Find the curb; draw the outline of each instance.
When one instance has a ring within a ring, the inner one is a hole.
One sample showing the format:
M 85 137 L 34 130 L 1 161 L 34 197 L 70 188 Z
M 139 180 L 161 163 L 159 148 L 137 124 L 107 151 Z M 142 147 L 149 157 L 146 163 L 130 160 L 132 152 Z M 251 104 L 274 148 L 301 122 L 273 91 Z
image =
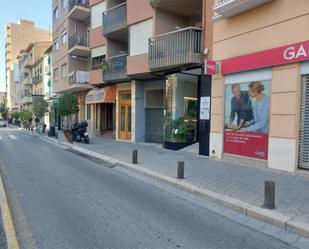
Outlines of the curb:
M 266 209 L 223 195 L 217 193 L 194 185 L 181 180 L 166 176 L 160 174 L 150 170 L 134 164 L 112 158 L 108 156 L 87 150 L 78 146 L 64 142 L 60 142 L 54 139 L 47 137 L 43 137 L 37 134 L 34 134 L 44 141 L 60 146 L 63 146 L 80 153 L 108 163 L 114 164 L 148 177 L 190 193 L 208 200 L 219 205 L 233 210 L 243 214 L 251 218 L 257 219 L 278 227 L 287 231 L 295 233 L 306 238 L 309 238 L 309 224 L 302 222 L 293 220 L 293 218 L 282 214 L 278 212 Z
M 7 199 L 1 174 L 0 175 L 0 205 L 2 212 L 3 223 L 4 227 L 5 235 L 7 243 L 7 248 L 10 249 L 20 249 L 15 229 L 10 210 Z

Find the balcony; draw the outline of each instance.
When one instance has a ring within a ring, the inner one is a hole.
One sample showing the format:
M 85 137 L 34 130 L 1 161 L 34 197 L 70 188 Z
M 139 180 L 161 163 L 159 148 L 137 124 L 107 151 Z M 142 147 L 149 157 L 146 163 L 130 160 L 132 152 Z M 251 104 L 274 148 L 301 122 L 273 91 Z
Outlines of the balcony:
M 21 100 L 22 100 L 22 104 L 26 104 L 34 102 L 33 101 L 33 99 L 31 95 L 24 95 Z
M 37 75 L 32 78 L 32 83 L 35 84 L 36 84 L 42 81 L 43 77 L 42 79 L 42 75 Z
M 237 15 L 264 4 L 271 2 L 273 0 L 218 0 L 218 4 L 214 7 L 214 12 L 216 12 L 215 17 L 214 15 L 214 20 L 219 20 L 223 18 L 231 17 Z
M 127 26 L 127 3 L 125 2 L 112 8 L 108 10 L 103 13 L 103 36 L 107 36 L 112 33 L 126 28 Z
M 89 72 L 85 71 L 83 71 L 75 70 L 69 74 L 69 87 L 62 92 L 68 92 L 73 93 L 80 92 L 88 90 L 91 90 L 93 87 L 89 85 Z
M 179 66 L 188 65 L 201 64 L 203 61 L 202 50 L 203 52 L 202 35 L 202 29 L 193 27 L 189 27 L 183 29 L 171 32 L 154 37 L 149 39 L 149 61 L 148 61 L 150 70 L 158 70 L 174 68 Z
M 71 36 L 68 40 L 69 50 L 69 55 L 77 56 L 82 57 L 86 57 L 90 56 L 91 51 L 89 47 L 89 40 L 87 34 L 88 33 L 75 33 L 75 34 Z
M 73 19 L 78 20 L 83 22 L 90 18 L 90 14 L 91 12 L 89 8 L 89 1 L 87 0 L 70 0 L 69 3 L 69 12 L 68 16 Z
M 25 86 L 30 86 L 34 83 L 33 82 L 30 77 L 26 77 L 25 79 L 24 77 L 23 84 Z
M 122 54 L 124 55 L 120 55 L 108 58 L 106 60 L 102 67 L 103 69 L 103 81 L 110 82 L 115 82 L 119 81 L 128 80 L 129 79 L 127 75 L 127 54 Z

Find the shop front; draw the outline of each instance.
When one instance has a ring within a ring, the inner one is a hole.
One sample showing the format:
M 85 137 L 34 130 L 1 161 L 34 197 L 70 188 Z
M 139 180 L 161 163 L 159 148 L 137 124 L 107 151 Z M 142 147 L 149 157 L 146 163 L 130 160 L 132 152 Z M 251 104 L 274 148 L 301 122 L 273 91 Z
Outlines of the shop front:
M 309 155 L 308 151 L 309 139 L 309 120 L 305 117 L 309 109 L 309 105 L 306 101 L 309 95 L 309 45 L 309 40 L 297 43 L 249 54 L 221 61 L 221 75 L 216 76 L 212 84 L 222 84 L 222 98 L 217 97 L 213 99 L 212 108 L 214 113 L 212 121 L 212 131 L 210 145 L 210 155 L 217 157 L 224 157 L 236 160 L 248 160 L 268 167 L 292 172 L 299 168 L 309 168 Z M 222 111 L 222 124 L 218 121 Z
M 200 76 L 192 74 L 176 73 L 167 76 L 166 85 L 166 95 L 164 129 L 164 142 L 163 146 L 168 149 L 177 150 L 185 147 L 197 142 L 198 138 L 197 126 L 198 124 L 198 98 L 199 80 Z
M 89 91 L 86 97 L 86 109 L 87 117 L 86 117 L 88 124 L 89 129 L 89 133 L 93 135 L 93 136 L 97 136 L 105 138 L 115 139 L 115 117 L 116 113 L 115 109 L 116 101 L 116 86 L 109 86 L 104 88 L 94 89 Z

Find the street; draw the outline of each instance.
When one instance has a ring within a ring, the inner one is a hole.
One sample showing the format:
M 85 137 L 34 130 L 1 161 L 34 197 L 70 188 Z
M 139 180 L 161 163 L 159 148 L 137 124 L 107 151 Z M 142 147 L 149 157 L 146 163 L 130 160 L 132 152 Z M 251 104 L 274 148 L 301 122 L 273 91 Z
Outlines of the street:
M 158 187 L 148 183 L 126 173 L 124 169 L 107 165 L 100 165 L 63 149 L 45 142 L 14 128 L 0 128 L 0 167 L 7 193 L 17 234 L 21 248 L 64 249 L 141 249 L 152 248 L 161 249 L 176 248 L 199 249 L 240 249 L 251 249 L 295 248 L 267 235 L 219 215 L 190 201 L 164 190 L 164 185 Z

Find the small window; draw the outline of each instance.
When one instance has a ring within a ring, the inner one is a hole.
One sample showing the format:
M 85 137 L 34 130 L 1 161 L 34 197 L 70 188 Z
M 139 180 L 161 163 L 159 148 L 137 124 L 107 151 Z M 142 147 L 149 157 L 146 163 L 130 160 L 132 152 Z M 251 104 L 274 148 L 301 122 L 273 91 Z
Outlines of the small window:
M 54 42 L 54 46 L 55 50 L 58 50 L 59 48 L 59 44 L 58 40 L 55 40 Z
M 61 36 L 62 36 L 62 45 L 66 44 L 67 40 L 67 32 L 65 32 L 67 31 L 63 32 Z
M 65 78 L 67 74 L 66 70 L 67 72 L 67 64 L 63 64 L 61 67 L 61 77 L 64 78 Z
M 54 21 L 58 19 L 59 15 L 59 12 L 58 7 L 56 7 L 53 12 L 53 19 Z
M 105 55 L 101 55 L 103 56 L 100 56 L 92 58 L 92 69 L 95 70 L 100 69 L 102 64 L 105 59 Z
M 89 104 L 87 104 L 87 120 L 91 120 L 91 105 Z
M 61 4 L 63 10 L 64 9 L 67 7 L 68 1 L 69 0 L 61 0 Z
M 58 74 L 58 68 L 56 68 L 53 73 L 54 81 L 57 80 L 58 80 L 59 75 Z

